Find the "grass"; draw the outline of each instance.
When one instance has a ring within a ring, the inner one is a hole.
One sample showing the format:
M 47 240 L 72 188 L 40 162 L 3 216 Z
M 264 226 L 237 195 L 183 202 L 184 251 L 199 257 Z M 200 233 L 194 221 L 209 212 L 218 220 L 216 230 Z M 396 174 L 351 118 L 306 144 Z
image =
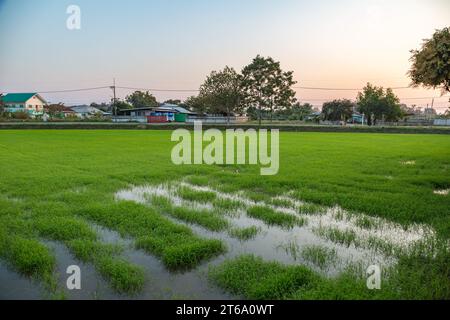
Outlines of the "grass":
M 151 203 L 159 209 L 163 213 L 168 214 L 176 218 L 186 222 L 199 225 L 209 230 L 214 231 L 222 231 L 228 228 L 229 224 L 227 220 L 218 214 L 212 211 L 204 209 L 195 209 L 184 207 L 172 206 L 169 199 L 165 197 L 159 196 L 153 196 L 151 199 Z
M 376 223 L 371 219 L 366 216 L 359 216 L 356 218 L 355 225 L 361 228 L 369 230 L 377 227 Z
M 261 230 L 261 229 L 255 226 L 249 226 L 251 227 L 239 228 L 240 227 L 231 228 L 229 231 L 230 236 L 231 236 L 238 239 L 242 241 L 246 241 L 255 238 L 257 235 Z
M 252 255 L 245 255 L 239 257 L 234 260 L 228 261 L 217 267 L 210 268 L 209 275 L 212 280 L 221 287 L 228 290 L 233 293 L 241 295 L 249 299 L 262 299 L 264 300 L 289 298 L 299 287 L 308 286 L 316 277 L 314 273 L 305 267 L 289 268 L 275 262 L 264 262 L 263 260 Z
M 337 261 L 337 253 L 335 249 L 331 249 L 323 246 L 317 245 L 308 245 L 303 248 L 301 252 L 303 259 L 310 261 L 322 269 L 326 268 L 330 265 Z
M 269 204 L 280 207 L 289 208 L 295 208 L 295 204 L 290 200 L 289 199 L 277 198 L 272 198 L 269 202 Z
M 315 231 L 318 235 L 336 243 L 344 245 L 348 247 L 353 244 L 353 245 L 358 246 L 358 242 L 356 232 L 352 230 L 342 230 L 335 228 L 326 228 L 320 227 L 315 230 Z
M 290 228 L 296 225 L 302 225 L 304 222 L 304 220 L 289 214 L 283 213 L 275 210 L 271 208 L 263 206 L 254 206 L 247 209 L 247 215 L 254 218 L 259 219 L 263 221 L 269 225 L 278 225 L 278 226 Z
M 441 242 L 449 241 L 450 233 L 450 196 L 434 195 L 433 190 L 450 188 L 450 135 L 280 132 L 280 170 L 277 176 L 260 176 L 258 166 L 175 166 L 171 161 L 170 131 L 132 130 L 2 130 L 0 137 L 0 258 L 18 272 L 37 278 L 49 285 L 57 275 L 54 265 L 58 258 L 45 244 L 44 239 L 55 240 L 65 245 L 75 257 L 94 265 L 117 290 L 133 291 L 139 288 L 138 282 L 151 281 L 140 277 L 135 264 L 124 267 L 120 249 L 102 242 L 91 227 L 91 222 L 113 230 L 135 241 L 136 246 L 157 257 L 169 269 L 191 269 L 223 253 L 227 249 L 219 239 L 209 239 L 196 235 L 191 228 L 172 221 L 157 208 L 128 201 L 115 201 L 114 193 L 131 185 L 158 184 L 188 178 L 191 183 L 235 193 L 242 191 L 254 200 L 268 203 L 273 196 L 292 191 L 312 206 L 299 208 L 300 213 L 315 213 L 318 208 L 337 206 L 351 212 L 360 212 L 404 225 L 415 223 L 426 224 L 435 229 Z M 332 281 L 318 280 L 316 276 L 306 276 L 307 271 L 287 271 L 282 267 L 272 267 L 282 274 L 267 287 L 274 288 L 274 297 L 307 298 L 384 298 L 389 295 L 364 291 L 365 284 L 350 274 Z M 448 256 L 444 253 L 431 258 L 418 253 L 409 257 L 401 256 L 398 269 L 404 276 L 396 275 L 390 283 L 399 298 L 450 297 L 444 280 L 448 278 Z M 288 227 L 297 224 L 290 216 L 268 210 L 249 208 L 249 213 L 269 224 Z M 239 204 L 223 202 L 211 194 L 195 191 L 185 190 L 183 198 L 192 201 L 213 203 L 217 211 L 234 210 Z M 331 237 L 345 244 L 353 242 L 352 236 L 334 232 Z M 271 296 L 262 289 L 255 291 L 249 287 L 245 290 L 255 297 Z M 262 264 L 256 261 L 255 274 L 269 278 Z M 414 158 L 415 166 L 405 166 L 400 162 Z M 192 212 L 180 212 L 179 216 L 195 219 Z M 362 219 L 358 223 L 359 227 L 370 228 L 370 223 Z M 304 276 L 310 280 L 299 286 Z
M 214 192 L 208 191 L 202 191 L 194 190 L 188 187 L 183 186 L 177 190 L 177 195 L 181 197 L 181 198 L 185 200 L 198 202 L 203 203 L 207 203 L 212 201 L 216 198 L 216 194 Z
M 233 213 L 237 210 L 245 206 L 244 205 L 243 203 L 237 200 L 228 199 L 224 198 L 216 198 L 212 203 L 215 208 L 219 210 L 225 211 L 227 213 Z
M 112 279 L 112 287 L 119 292 L 123 292 L 129 294 L 137 293 L 141 291 L 145 281 L 144 277 L 144 273 L 142 268 L 132 265 L 128 261 L 115 259 L 107 257 L 105 257 L 100 260 L 97 263 L 99 267 L 99 270 L 102 275 L 107 278 Z
M 311 299 L 339 300 L 348 299 L 450 299 L 450 285 L 448 281 L 450 256 L 448 252 L 443 250 L 435 258 L 417 253 L 417 256 L 407 257 L 402 257 L 399 262 L 399 267 L 396 272 L 388 277 L 382 277 L 381 290 L 369 290 L 366 285 L 366 279 L 355 274 L 350 271 L 344 273 L 335 278 L 327 278 L 303 266 L 289 266 L 276 262 L 268 262 L 253 255 L 243 255 L 231 260 L 227 260 L 220 265 L 209 269 L 209 277 L 215 284 L 235 294 L 251 299 L 271 300 L 276 299 L 296 299 L 300 300 Z
M 319 214 L 324 213 L 326 209 L 322 206 L 315 204 L 310 203 L 306 204 L 302 204 L 298 209 L 298 213 L 301 214 Z

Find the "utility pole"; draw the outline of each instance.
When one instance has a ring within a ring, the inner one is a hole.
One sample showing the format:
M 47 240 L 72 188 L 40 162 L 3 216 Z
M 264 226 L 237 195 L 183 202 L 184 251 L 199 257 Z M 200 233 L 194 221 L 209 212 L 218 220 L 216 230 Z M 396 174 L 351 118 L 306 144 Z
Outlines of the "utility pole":
M 113 107 L 112 105 L 113 111 L 113 115 L 116 116 L 117 116 L 116 103 L 116 91 L 115 78 L 113 78 L 113 86 L 109 87 L 113 90 Z

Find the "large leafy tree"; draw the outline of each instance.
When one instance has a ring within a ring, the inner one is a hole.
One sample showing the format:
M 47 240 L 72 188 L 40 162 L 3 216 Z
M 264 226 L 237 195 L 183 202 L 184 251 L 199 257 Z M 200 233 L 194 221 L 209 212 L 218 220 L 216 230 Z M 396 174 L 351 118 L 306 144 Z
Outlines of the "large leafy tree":
M 191 110 L 201 114 L 208 112 L 208 107 L 207 102 L 205 97 L 200 95 L 196 95 L 198 96 L 191 96 L 186 99 L 183 103 L 184 106 Z
M 159 104 L 158 103 L 155 97 L 147 91 L 145 92 L 140 91 L 136 91 L 131 94 L 127 96 L 125 100 L 135 108 L 155 107 Z
M 372 86 L 369 82 L 362 92 L 358 93 L 357 99 L 358 111 L 366 115 L 368 123 L 368 125 L 375 125 L 377 120 L 396 121 L 403 115 L 398 98 L 389 87 L 386 91 L 383 87 Z
M 229 123 L 229 117 L 232 113 L 239 112 L 241 108 L 242 95 L 241 92 L 241 76 L 232 68 L 226 66 L 222 71 L 214 71 L 209 75 L 201 86 L 199 96 L 203 97 L 209 113 L 226 114 Z
M 324 102 L 322 109 L 322 113 L 324 120 L 335 121 L 346 121 L 352 117 L 353 111 L 355 104 L 351 101 L 347 99 L 340 100 L 335 100 L 328 102 Z
M 436 31 L 431 39 L 424 40 L 424 41 L 420 50 L 411 50 L 412 56 L 410 60 L 412 64 L 409 74 L 411 78 L 413 86 L 417 86 L 422 85 L 427 88 L 441 88 L 443 92 L 450 92 L 450 27 L 447 27 Z
M 245 99 L 245 105 L 249 106 L 257 107 L 259 122 L 261 125 L 261 110 L 268 110 L 272 119 L 273 112 L 277 109 L 290 106 L 296 101 L 295 96 L 295 92 L 291 87 L 296 83 L 293 79 L 293 71 L 285 72 L 281 70 L 280 63 L 275 61 L 271 57 L 265 58 L 259 55 L 253 59 L 253 62 L 242 69 L 242 88 Z

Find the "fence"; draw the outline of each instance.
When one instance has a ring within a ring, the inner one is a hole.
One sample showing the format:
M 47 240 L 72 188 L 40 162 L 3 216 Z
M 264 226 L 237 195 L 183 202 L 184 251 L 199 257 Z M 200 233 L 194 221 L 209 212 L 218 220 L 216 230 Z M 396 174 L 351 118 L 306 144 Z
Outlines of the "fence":
M 195 121 L 200 121 L 204 123 L 228 123 L 228 118 L 223 116 L 208 116 L 204 117 L 194 116 L 188 116 L 188 117 L 185 122 L 189 122 L 191 123 Z M 229 118 L 229 122 L 234 124 L 239 123 L 244 123 L 248 121 L 248 117 L 244 116 L 232 116 L 230 117 Z
M 133 122 L 143 123 L 147 123 L 147 117 L 143 116 L 115 116 L 113 117 L 112 118 L 112 122 L 120 123 Z
M 437 126 L 450 126 L 450 119 L 435 119 L 434 121 L 434 125 Z

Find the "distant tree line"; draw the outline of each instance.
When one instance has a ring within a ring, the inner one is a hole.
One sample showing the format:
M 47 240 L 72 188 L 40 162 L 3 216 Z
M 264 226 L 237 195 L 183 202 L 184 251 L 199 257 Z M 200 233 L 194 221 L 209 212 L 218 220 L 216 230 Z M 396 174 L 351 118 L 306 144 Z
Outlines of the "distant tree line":
M 218 114 L 228 117 L 237 114 L 247 114 L 251 119 L 261 121 L 262 119 L 303 121 L 309 119 L 346 122 L 357 112 L 364 115 L 368 125 L 374 125 L 379 121 L 397 121 L 406 115 L 408 110 L 402 107 L 398 98 L 390 88 L 377 87 L 369 83 L 358 94 L 355 101 L 344 99 L 330 101 L 323 103 L 321 113 L 310 104 L 306 103 L 302 104 L 297 101 L 293 87 L 296 83 L 292 71 L 283 71 L 279 62 L 270 57 L 257 56 L 239 72 L 226 65 L 223 70 L 211 72 L 200 87 L 198 95 L 189 97 L 183 102 L 178 99 L 168 99 L 165 103 L 180 105 L 198 113 Z M 450 27 L 436 31 L 432 38 L 424 41 L 420 50 L 412 50 L 410 75 L 412 87 L 422 85 L 427 88 L 440 88 L 443 93 L 450 92 Z M 120 110 L 134 108 L 155 107 L 159 105 L 157 99 L 148 91 L 136 91 L 121 99 L 115 99 L 109 104 L 104 103 L 100 104 L 92 103 L 93 107 L 116 114 Z M 49 113 L 58 113 L 64 107 L 61 103 L 48 107 Z M 4 108 L 0 100 L 0 113 L 4 112 Z M 450 117 L 450 107 L 444 115 Z

